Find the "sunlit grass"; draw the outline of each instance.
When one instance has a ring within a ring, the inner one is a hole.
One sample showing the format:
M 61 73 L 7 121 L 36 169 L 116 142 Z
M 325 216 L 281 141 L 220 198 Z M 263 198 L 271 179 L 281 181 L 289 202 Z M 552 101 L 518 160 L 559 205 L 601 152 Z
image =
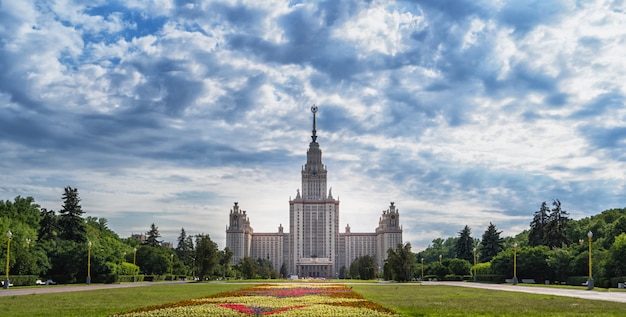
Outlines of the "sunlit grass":
M 187 283 L 189 284 L 157 284 L 143 287 L 139 287 L 71 292 L 0 297 L 0 316 L 108 316 L 116 313 L 147 306 L 160 304 L 205 296 L 238 289 L 250 285 L 242 284 Z
M 396 311 L 403 316 L 626 316 L 626 304 L 611 302 L 590 300 L 550 295 L 545 295 L 448 286 L 424 286 L 416 284 L 391 284 L 377 285 L 353 284 L 353 289 L 361 294 L 366 298 Z

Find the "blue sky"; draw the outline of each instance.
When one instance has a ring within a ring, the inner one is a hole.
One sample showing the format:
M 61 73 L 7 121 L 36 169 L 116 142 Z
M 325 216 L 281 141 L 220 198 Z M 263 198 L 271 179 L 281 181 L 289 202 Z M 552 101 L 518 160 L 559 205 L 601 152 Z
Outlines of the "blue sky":
M 353 232 L 373 232 L 383 209 L 393 200 L 400 210 L 405 239 L 417 250 L 424 249 L 433 239 L 454 236 L 467 224 L 478 238 L 492 221 L 507 237 L 525 230 L 542 201 L 559 200 L 575 219 L 626 206 L 626 80 L 626 6 L 623 1 L 266 1 L 88 1 L 1 1 L 0 5 L 0 199 L 11 200 L 18 195 L 33 196 L 42 207 L 59 211 L 64 186 L 77 187 L 87 216 L 108 218 L 109 226 L 122 237 L 145 231 L 155 222 L 166 240 L 174 241 L 183 226 L 189 234 L 207 233 L 223 248 L 229 211 L 235 201 L 248 212 L 255 232 L 276 232 L 280 224 L 288 228 L 288 201 L 300 186 L 300 170 L 305 161 L 311 130 L 310 105 L 318 104 L 318 135 L 334 196 L 340 198 L 340 227 L 350 224 Z

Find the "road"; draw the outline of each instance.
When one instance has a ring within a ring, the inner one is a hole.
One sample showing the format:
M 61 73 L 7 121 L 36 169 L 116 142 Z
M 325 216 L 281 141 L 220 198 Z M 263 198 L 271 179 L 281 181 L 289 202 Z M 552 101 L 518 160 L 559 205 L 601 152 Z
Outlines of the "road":
M 464 282 L 447 282 L 443 281 L 431 282 L 426 281 L 421 283 L 424 286 L 435 286 L 440 285 L 462 287 L 479 288 L 500 291 L 507 291 L 551 295 L 573 297 L 594 300 L 599 300 L 626 303 L 626 292 L 620 291 L 615 291 L 601 292 L 593 290 L 581 290 L 554 288 L 525 286 L 521 285 L 499 284 L 488 284 Z M 14 288 L 6 290 L 0 288 L 0 297 L 5 296 L 12 296 L 67 292 L 96 290 L 135 287 L 148 287 L 154 285 L 161 285 L 165 283 L 172 284 L 183 284 L 189 282 L 181 281 L 175 281 L 173 282 L 144 282 L 113 284 L 99 284 L 70 286 L 72 285 L 43 286 L 39 288 Z M 419 286 L 420 284 L 407 284 L 412 285 Z

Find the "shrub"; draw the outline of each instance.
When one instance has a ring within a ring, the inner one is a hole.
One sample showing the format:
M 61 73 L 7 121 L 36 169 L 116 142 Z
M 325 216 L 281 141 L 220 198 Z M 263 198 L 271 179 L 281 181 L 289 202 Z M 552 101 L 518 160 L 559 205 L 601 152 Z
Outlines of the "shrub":
M 487 274 L 483 275 L 479 274 L 477 276 L 477 281 L 481 282 L 498 283 L 504 283 L 506 278 L 505 279 L 505 275 L 495 274 Z
M 9 280 L 11 285 L 12 284 L 15 286 L 22 286 L 35 285 L 36 280 L 39 279 L 38 276 L 34 275 L 9 275 Z

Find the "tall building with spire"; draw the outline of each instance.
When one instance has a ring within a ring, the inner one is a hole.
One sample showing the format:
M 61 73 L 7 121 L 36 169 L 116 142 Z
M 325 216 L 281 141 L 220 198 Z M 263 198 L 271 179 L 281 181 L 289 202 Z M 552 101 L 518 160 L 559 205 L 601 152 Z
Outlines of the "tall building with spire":
M 301 169 L 301 193 L 298 189 L 295 198 L 289 200 L 289 232 L 285 233 L 281 224 L 276 233 L 254 233 L 246 211 L 241 210 L 236 201 L 229 213 L 229 225 L 226 230 L 226 245 L 233 253 L 232 263 L 238 263 L 243 257 L 261 258 L 270 260 L 278 271 L 284 264 L 289 274 L 305 277 L 337 277 L 342 268 L 349 268 L 352 261 L 361 256 L 368 255 L 375 257 L 380 271 L 383 266 L 389 248 L 395 248 L 402 240 L 402 228 L 399 222 L 399 212 L 393 201 L 387 210 L 383 210 L 377 228 L 372 233 L 352 233 L 348 224 L 344 233 L 340 233 L 339 224 L 339 198 L 335 199 L 327 183 L 327 170 L 322 161 L 322 152 L 317 141 L 316 121 L 317 107 L 313 106 L 311 110 L 313 114 L 313 128 L 305 165 Z

